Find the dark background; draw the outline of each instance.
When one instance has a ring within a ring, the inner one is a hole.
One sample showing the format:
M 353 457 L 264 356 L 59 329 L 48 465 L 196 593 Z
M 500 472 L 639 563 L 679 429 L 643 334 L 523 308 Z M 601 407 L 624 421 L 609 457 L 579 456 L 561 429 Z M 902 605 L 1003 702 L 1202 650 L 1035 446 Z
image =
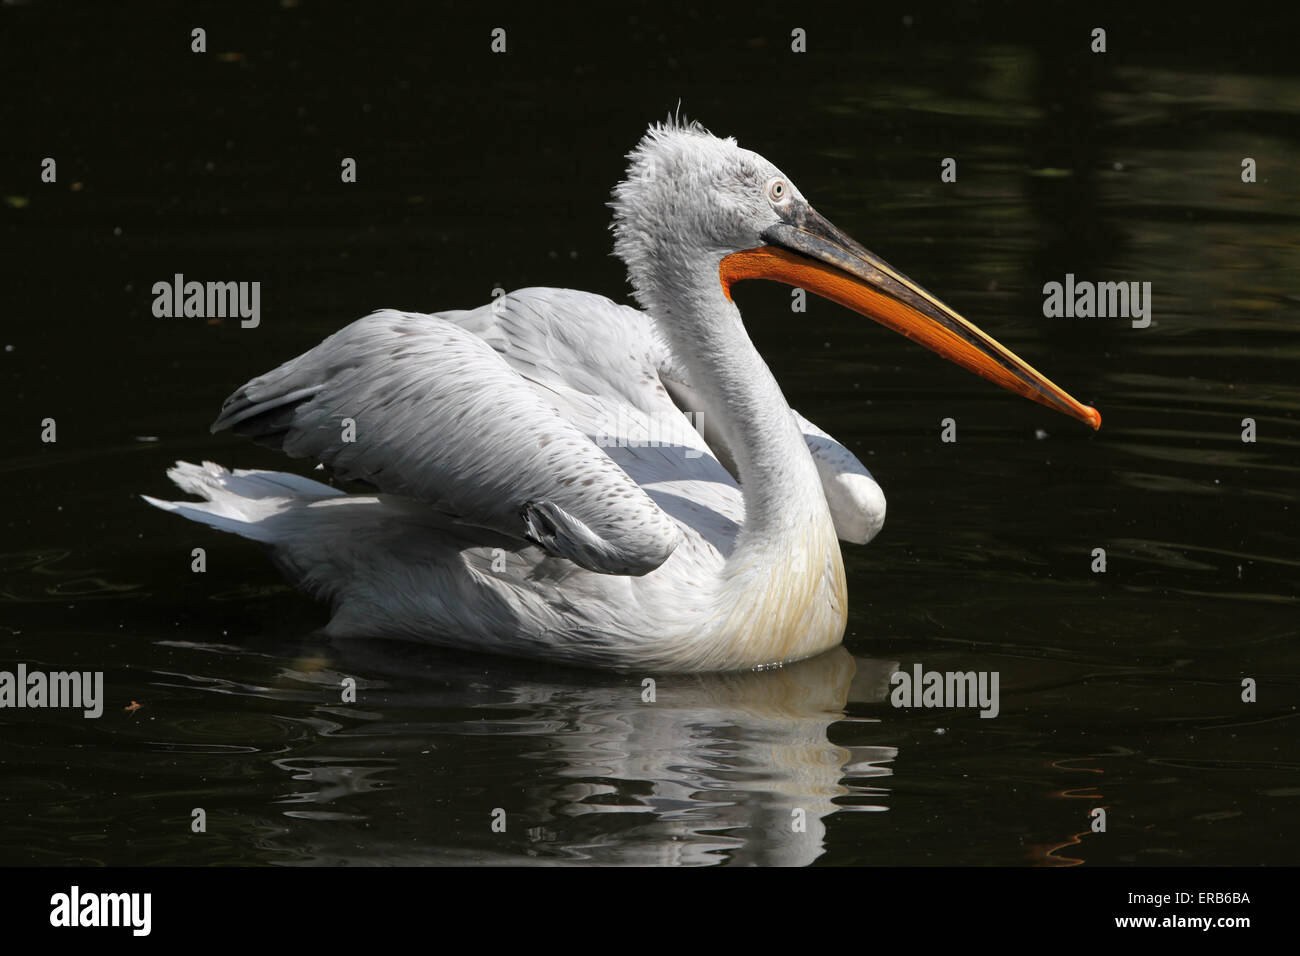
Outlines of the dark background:
M 99 722 L 59 712 L 0 712 L 0 863 L 417 862 L 520 861 L 974 863 L 1293 863 L 1300 766 L 1294 739 L 1300 668 L 1296 647 L 1297 321 L 1297 18 L 1276 8 L 974 4 L 605 8 L 301 4 L 20 4 L 0 6 L 0 233 L 4 238 L 0 495 L 6 503 L 0 559 L 0 666 L 105 669 L 110 702 Z M 677 106 L 779 164 L 826 215 L 1104 415 L 1099 434 L 1005 393 L 824 301 L 791 316 L 787 289 L 749 282 L 737 294 L 753 337 L 796 407 L 853 448 L 890 498 L 886 530 L 867 548 L 846 547 L 851 614 L 846 654 L 768 675 L 665 680 L 653 718 L 638 706 L 639 681 L 385 644 L 341 645 L 313 634 L 327 611 L 285 588 L 257 547 L 148 509 L 137 494 L 168 495 L 164 469 L 175 459 L 306 469 L 207 427 L 230 390 L 376 307 L 428 311 L 481 305 L 496 286 L 561 285 L 627 298 L 604 206 L 639 135 Z M 879 701 L 891 665 L 1001 671 L 1003 715 L 895 710 Z M 153 317 L 151 285 L 174 275 L 262 283 L 262 327 Z M 1154 323 L 1042 317 L 1042 286 L 1065 276 L 1154 283 Z M 340 675 L 356 676 L 366 691 L 356 707 L 335 704 Z M 522 820 L 505 835 L 489 833 L 486 814 L 500 805 Z M 791 842 L 790 807 L 809 807 L 814 833 Z M 1108 807 L 1108 833 L 1087 833 L 1092 807 Z M 208 809 L 209 833 L 188 832 L 192 807 Z M 1244 676 L 1260 681 L 1259 704 L 1239 702 Z M 1108 29 L 1108 53 L 1089 53 L 1091 27 Z M 208 549 L 208 574 L 189 573 L 191 548 Z M 1258 160 L 1259 183 L 1240 182 L 1241 157 Z M 58 159 L 58 183 L 39 182 L 42 157 Z M 358 160 L 358 183 L 338 181 L 343 156 Z M 495 26 L 507 29 L 508 55 L 488 52 Z M 958 159 L 958 183 L 939 183 L 944 156 Z M 42 418 L 57 419 L 58 444 L 39 442 Z M 1092 548 L 1107 548 L 1108 573 L 1090 573 Z M 952 416 L 960 441 L 940 443 L 939 420 Z M 793 27 L 807 30 L 808 54 L 789 52 Z M 207 53 L 190 53 L 192 27 L 207 29 Z M 1259 442 L 1240 442 L 1245 416 L 1258 421 Z

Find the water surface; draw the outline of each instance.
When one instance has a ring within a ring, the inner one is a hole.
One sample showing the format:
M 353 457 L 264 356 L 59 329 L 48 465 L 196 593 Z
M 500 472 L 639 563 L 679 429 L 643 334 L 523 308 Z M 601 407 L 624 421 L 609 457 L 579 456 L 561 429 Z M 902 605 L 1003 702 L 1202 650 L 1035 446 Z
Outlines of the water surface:
M 509 20 L 510 56 L 491 57 L 483 23 L 286 6 L 241 20 L 217 6 L 142 20 L 98 5 L 34 5 L 0 10 L 7 75 L 0 220 L 5 252 L 0 581 L 0 667 L 104 670 L 109 704 L 97 722 L 64 712 L 0 712 L 0 862 L 46 864 L 666 863 L 679 864 L 1293 864 L 1299 799 L 1296 490 L 1300 474 L 1300 281 L 1300 85 L 1286 24 L 1110 17 L 1110 54 L 1089 55 L 1082 24 L 999 6 L 942 17 L 807 18 L 809 54 L 788 53 L 789 23 L 673 10 L 656 23 L 619 14 L 560 24 L 538 14 Z M 886 529 L 868 548 L 845 547 L 851 617 L 843 649 L 784 669 L 754 674 L 658 677 L 658 702 L 642 703 L 640 678 L 481 657 L 381 641 L 330 641 L 316 633 L 327 611 L 284 586 L 257 547 L 150 510 L 135 496 L 169 492 L 163 471 L 176 458 L 282 469 L 284 458 L 206 429 L 228 391 L 376 307 L 432 310 L 480 305 L 497 286 L 562 285 L 627 298 L 603 206 L 640 131 L 681 99 L 686 112 L 776 161 L 826 215 L 1103 414 L 1099 433 L 1003 392 L 822 300 L 792 316 L 786 288 L 748 283 L 736 292 L 752 334 L 795 407 L 850 446 L 875 473 L 890 500 Z M 261 328 L 152 317 L 151 284 L 175 274 L 262 282 Z M 1000 716 L 888 706 L 889 673 L 920 661 L 927 669 L 1000 672 Z M 1043 318 L 1041 286 L 1065 276 L 1152 283 L 1153 322 Z M 58 157 L 59 183 L 41 186 L 35 172 L 43 156 Z M 209 24 L 209 54 L 188 53 L 189 28 Z M 358 158 L 358 184 L 338 183 L 342 156 Z M 938 181 L 943 156 L 958 159 L 958 183 Z M 1108 809 L 1108 833 L 1089 833 L 1092 808 Z M 191 548 L 207 548 L 208 573 L 190 573 Z M 343 677 L 357 679 L 359 702 L 338 702 Z M 1240 182 L 1243 156 L 1258 160 L 1259 182 Z M 44 417 L 58 421 L 57 445 L 38 441 Z M 1258 703 L 1240 702 L 1242 678 L 1259 681 Z M 190 833 L 192 808 L 208 811 L 207 834 Z M 946 417 L 957 420 L 958 442 L 938 440 Z M 1107 550 L 1107 573 L 1091 572 L 1093 548 Z M 1244 417 L 1257 421 L 1258 442 L 1240 441 Z M 507 810 L 507 832 L 491 831 L 493 809 Z

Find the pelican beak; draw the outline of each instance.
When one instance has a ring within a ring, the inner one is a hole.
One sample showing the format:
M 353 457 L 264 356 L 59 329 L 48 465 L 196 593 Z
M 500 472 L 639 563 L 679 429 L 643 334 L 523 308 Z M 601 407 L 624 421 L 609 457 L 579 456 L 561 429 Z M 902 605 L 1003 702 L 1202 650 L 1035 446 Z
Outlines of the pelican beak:
M 994 383 L 1098 429 L 1102 418 L 1095 408 L 1083 405 L 1002 345 L 831 224 L 805 203 L 786 221 L 768 228 L 761 235 L 766 245 L 725 256 L 720 265 L 720 280 L 729 299 L 731 284 L 744 279 L 764 278 L 807 289 L 884 325 Z

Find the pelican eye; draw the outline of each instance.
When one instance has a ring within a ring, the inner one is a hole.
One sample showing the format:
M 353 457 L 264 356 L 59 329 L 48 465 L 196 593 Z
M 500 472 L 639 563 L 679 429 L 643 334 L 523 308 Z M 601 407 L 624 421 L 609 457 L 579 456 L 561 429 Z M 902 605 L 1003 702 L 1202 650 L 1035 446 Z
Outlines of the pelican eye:
M 785 201 L 789 195 L 789 187 L 781 178 L 775 178 L 767 184 L 767 194 L 770 201 L 774 203 L 780 203 Z

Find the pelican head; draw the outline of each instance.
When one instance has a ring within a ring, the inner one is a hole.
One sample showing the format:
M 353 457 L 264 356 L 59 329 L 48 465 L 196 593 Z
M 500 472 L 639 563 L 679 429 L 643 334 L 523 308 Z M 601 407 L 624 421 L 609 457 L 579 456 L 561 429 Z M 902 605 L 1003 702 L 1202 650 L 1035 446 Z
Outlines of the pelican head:
M 1101 414 L 1082 404 L 949 307 L 827 221 L 808 202 L 789 177 L 762 156 L 739 146 L 733 138 L 717 138 L 697 123 L 670 121 L 652 126 L 630 154 L 626 179 L 613 190 L 615 254 L 624 261 L 637 299 L 645 310 L 669 327 L 710 320 L 719 310 L 707 306 L 721 296 L 730 304 L 732 284 L 745 279 L 772 279 L 814 292 L 890 328 L 1004 388 L 1098 428 Z
M 734 139 L 715 137 L 697 123 L 681 124 L 671 121 L 651 127 L 630 155 L 626 179 L 614 189 L 616 254 L 627 263 L 638 297 L 653 296 L 655 280 L 674 264 L 708 259 L 715 264 L 733 252 L 763 244 L 762 231 L 781 223 L 781 212 L 798 194 L 790 179 L 765 158 L 738 145 Z

